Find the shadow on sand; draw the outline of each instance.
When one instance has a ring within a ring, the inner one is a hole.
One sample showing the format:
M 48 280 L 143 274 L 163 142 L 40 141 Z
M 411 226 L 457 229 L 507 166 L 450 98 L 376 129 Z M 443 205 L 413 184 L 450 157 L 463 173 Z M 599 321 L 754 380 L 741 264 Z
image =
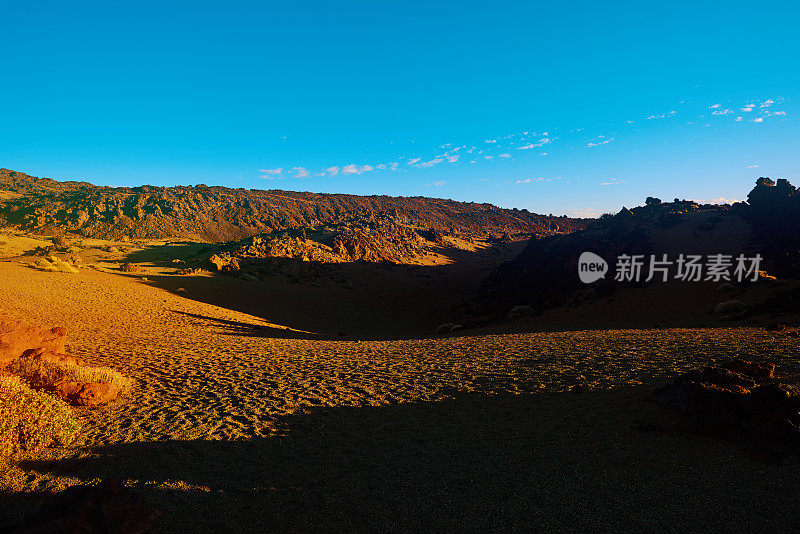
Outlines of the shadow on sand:
M 155 285 L 174 293 L 182 287 L 181 295 L 187 298 L 256 316 L 274 324 L 290 326 L 294 330 L 316 333 L 323 338 L 371 340 L 426 337 L 432 336 L 439 325 L 450 321 L 454 314 L 453 309 L 473 297 L 483 279 L 499 261 L 512 258 L 525 243 L 498 244 L 477 253 L 449 247 L 438 251 L 447 258 L 447 263 L 436 265 L 402 265 L 362 262 L 335 264 L 321 264 L 285 258 L 270 259 L 274 271 L 300 274 L 275 274 L 254 282 L 218 273 L 208 276 L 146 275 Z M 181 268 L 183 264 L 174 264 L 171 260 L 196 248 L 197 244 L 171 244 L 135 252 L 126 259 L 135 263 L 147 262 L 159 267 Z
M 638 429 L 661 422 L 653 405 L 643 402 L 643 389 L 570 394 L 544 394 L 529 396 L 464 395 L 450 400 L 371 407 L 318 408 L 280 418 L 275 436 L 237 441 L 178 441 L 127 443 L 95 448 L 77 459 L 23 462 L 20 467 L 35 474 L 84 480 L 113 477 L 124 479 L 164 513 L 155 526 L 154 532 L 227 532 L 344 531 L 351 532 L 416 531 L 572 531 L 737 530 L 744 526 L 782 531 L 800 528 L 796 512 L 799 485 L 795 459 L 763 476 L 765 467 L 749 459 L 737 445 Z M 1 499 L 29 510 L 40 494 L 0 494 Z
M 215 327 L 219 333 L 227 335 L 249 337 L 259 337 L 275 339 L 326 339 L 322 336 L 311 332 L 305 332 L 288 328 L 282 328 L 263 325 L 256 325 L 249 323 L 212 317 L 204 315 L 174 310 L 170 310 L 174 313 L 194 318 L 208 323 L 210 327 Z

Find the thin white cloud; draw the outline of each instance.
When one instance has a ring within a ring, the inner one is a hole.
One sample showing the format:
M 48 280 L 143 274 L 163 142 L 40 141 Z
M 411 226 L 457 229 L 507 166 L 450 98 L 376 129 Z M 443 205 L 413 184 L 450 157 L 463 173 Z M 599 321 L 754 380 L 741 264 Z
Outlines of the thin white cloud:
M 502 153 L 504 154 L 499 154 L 499 157 L 502 158 L 510 158 L 511 156 L 511 154 L 507 153 Z
M 329 175 L 335 175 L 339 174 L 340 169 L 336 166 L 332 166 L 328 168 L 324 171 Z
M 528 143 L 530 144 L 515 148 L 518 150 L 527 150 L 543 146 L 547 144 L 551 143 L 551 139 L 546 137 L 545 137 L 534 143 Z
M 446 181 L 434 181 L 431 185 L 437 187 L 442 186 L 446 184 Z
M 417 158 L 410 159 L 407 164 L 410 165 L 412 165 L 418 162 L 422 159 L 421 157 L 417 157 Z
M 274 169 L 261 169 L 258 171 L 264 174 L 260 177 L 267 180 L 272 179 L 279 178 L 283 170 L 282 168 L 276 168 Z
M 303 167 L 294 167 L 293 166 L 292 171 L 294 171 L 294 176 L 298 178 L 304 178 L 309 176 L 309 172 Z
M 440 163 L 445 160 L 443 158 L 439 158 L 437 157 L 432 160 L 418 164 L 419 167 L 427 168 L 432 167 Z
M 496 144 L 498 140 L 492 139 L 488 140 L 485 140 L 484 143 L 491 144 Z
M 616 138 L 612 137 L 611 138 L 605 139 L 601 141 L 595 142 L 589 142 L 585 145 L 588 147 L 596 147 L 600 146 L 605 145 L 611 142 Z
M 549 182 L 553 180 L 553 178 L 537 177 L 532 178 L 520 179 L 515 182 L 518 184 L 523 184 L 541 182 Z M 560 180 L 562 177 L 556 177 L 555 180 Z
M 758 123 L 763 122 L 763 118 L 762 117 L 758 117 L 753 119 L 752 120 L 752 121 Z
M 341 169 L 342 174 L 357 174 L 360 172 L 355 164 L 349 164 L 345 166 Z
M 718 197 L 720 198 L 702 199 L 692 199 L 696 202 L 700 204 L 733 204 L 741 201 L 736 199 L 728 199 L 724 197 Z
M 747 168 L 758 168 L 759 166 L 760 165 L 756 165 L 752 164 L 754 165 L 747 165 Z

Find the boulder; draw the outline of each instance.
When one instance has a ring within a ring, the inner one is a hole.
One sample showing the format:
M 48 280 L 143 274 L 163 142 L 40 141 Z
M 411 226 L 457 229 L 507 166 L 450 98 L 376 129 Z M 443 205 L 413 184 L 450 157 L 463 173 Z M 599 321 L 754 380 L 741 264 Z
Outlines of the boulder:
M 22 357 L 29 358 L 41 361 L 60 364 L 82 365 L 82 361 L 78 358 L 68 354 L 55 352 L 42 347 L 38 347 L 36 348 L 28 349 L 23 352 Z
M 57 354 L 65 354 L 65 338 L 66 330 L 62 327 L 56 327 L 49 329 L 43 329 L 29 325 L 24 322 L 5 317 L 0 315 L 0 368 L 4 367 L 14 359 L 20 357 L 27 350 L 32 348 Z
M 115 386 L 107 383 L 84 383 L 62 380 L 45 389 L 51 391 L 71 405 L 78 406 L 94 407 L 106 404 L 115 399 L 119 392 Z

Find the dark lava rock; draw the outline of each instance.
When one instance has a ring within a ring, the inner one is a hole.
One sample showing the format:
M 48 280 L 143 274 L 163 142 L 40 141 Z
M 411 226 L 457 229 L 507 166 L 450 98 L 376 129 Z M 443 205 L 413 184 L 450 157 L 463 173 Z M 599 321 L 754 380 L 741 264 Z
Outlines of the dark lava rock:
M 800 387 L 778 382 L 774 377 L 775 364 L 759 363 L 736 359 L 720 367 L 710 367 L 685 373 L 676 378 L 673 383 L 656 390 L 653 397 L 655 402 L 680 413 L 683 427 L 693 433 L 749 443 L 756 457 L 768 463 L 776 463 L 781 456 L 800 453 Z

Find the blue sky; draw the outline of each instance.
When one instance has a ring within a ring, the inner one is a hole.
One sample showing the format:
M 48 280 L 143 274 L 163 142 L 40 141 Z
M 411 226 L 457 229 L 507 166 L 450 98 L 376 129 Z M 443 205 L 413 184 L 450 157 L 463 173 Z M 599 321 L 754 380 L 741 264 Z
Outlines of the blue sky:
M 800 180 L 798 108 L 800 83 L 800 3 L 792 1 L 763 4 L 728 2 L 435 2 L 341 1 L 313 2 L 4 3 L 0 6 L 2 77 L 0 88 L 0 166 L 43 176 L 111 185 L 219 184 L 233 187 L 444 197 L 561 214 L 592 216 L 641 203 L 646 196 L 736 200 L 744 198 L 758 175 Z

